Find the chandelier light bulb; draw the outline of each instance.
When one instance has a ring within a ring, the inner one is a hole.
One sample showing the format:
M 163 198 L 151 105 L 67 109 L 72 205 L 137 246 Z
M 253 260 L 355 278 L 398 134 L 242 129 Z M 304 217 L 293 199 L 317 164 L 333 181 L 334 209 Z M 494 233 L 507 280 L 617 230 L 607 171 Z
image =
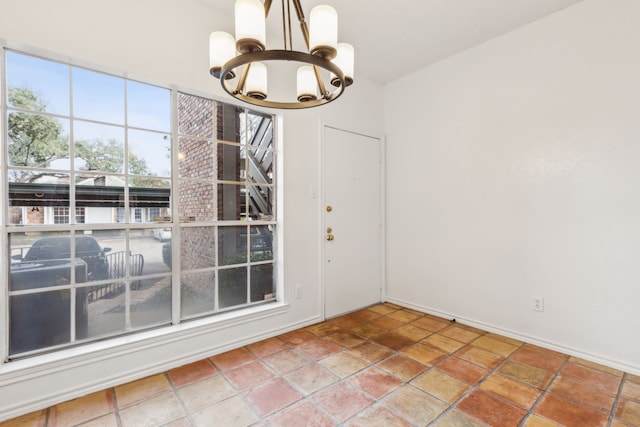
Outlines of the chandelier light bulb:
M 311 54 L 320 56 L 326 59 L 332 59 L 336 56 L 338 33 L 338 18 L 336 10 L 332 7 L 327 5 L 320 5 L 315 7 L 311 10 L 309 24 L 309 46 Z
M 246 53 L 254 51 L 260 51 L 265 49 L 266 41 L 266 30 L 265 11 L 263 3 L 259 0 L 236 0 L 235 7 L 235 24 L 236 46 L 238 51 L 242 53 Z
M 254 62 L 248 65 L 250 65 L 245 85 L 246 95 L 252 98 L 263 100 L 267 98 L 267 68 L 262 62 Z
M 225 63 L 236 55 L 235 39 L 229 33 L 218 31 L 210 33 L 210 72 L 215 78 L 220 78 L 220 71 Z M 229 76 L 231 79 L 233 76 Z
M 297 71 L 297 99 L 301 102 L 305 102 L 317 99 L 317 86 L 315 73 L 312 66 L 300 66 Z
M 339 43 L 336 57 L 331 61 L 342 70 L 345 80 L 345 85 L 349 86 L 353 83 L 354 71 L 354 50 L 353 46 L 347 43 Z M 334 86 L 338 86 L 340 83 L 339 79 L 333 74 L 331 74 L 331 82 Z

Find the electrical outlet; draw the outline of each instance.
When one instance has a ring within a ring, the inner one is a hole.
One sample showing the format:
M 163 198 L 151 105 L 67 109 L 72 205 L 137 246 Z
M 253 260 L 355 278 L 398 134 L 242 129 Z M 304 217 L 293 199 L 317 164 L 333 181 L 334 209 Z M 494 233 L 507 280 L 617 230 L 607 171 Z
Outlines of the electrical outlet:
M 300 299 L 301 297 L 301 286 L 296 286 L 294 292 L 294 298 L 296 299 Z
M 533 310 L 543 312 L 544 310 L 544 298 L 542 297 L 534 297 L 533 300 Z

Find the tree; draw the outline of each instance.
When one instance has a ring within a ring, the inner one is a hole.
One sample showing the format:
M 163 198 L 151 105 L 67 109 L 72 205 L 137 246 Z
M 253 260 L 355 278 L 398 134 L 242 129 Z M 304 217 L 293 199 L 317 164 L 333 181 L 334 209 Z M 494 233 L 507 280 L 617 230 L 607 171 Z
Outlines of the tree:
M 69 150 L 68 137 L 63 135 L 63 129 L 60 123 L 52 117 L 32 113 L 16 112 L 10 112 L 8 119 L 8 152 L 10 164 L 14 166 L 22 166 L 47 168 L 52 160 L 68 157 Z M 46 104 L 40 100 L 36 94 L 29 89 L 11 87 L 8 91 L 9 103 L 18 108 L 39 112 L 46 112 Z M 18 182 L 31 182 L 39 176 L 27 171 L 13 174 Z
M 37 113 L 46 111 L 47 105 L 32 91 L 26 88 L 10 87 L 8 93 L 9 105 L 34 112 L 11 112 L 8 119 L 9 159 L 11 166 L 22 166 L 48 169 L 54 160 L 69 159 L 69 136 L 64 134 L 64 128 L 55 118 Z M 74 146 L 76 162 L 83 162 L 81 170 L 117 173 L 123 173 L 124 149 L 121 143 L 116 140 L 95 138 L 96 139 L 76 141 Z M 153 176 L 144 159 L 129 153 L 129 172 L 135 175 Z M 16 182 L 33 182 L 44 176 L 67 176 L 51 172 L 13 171 L 13 177 Z M 140 177 L 134 179 L 133 185 L 146 186 L 165 186 L 155 181 Z
M 93 171 L 102 171 L 116 173 L 122 173 L 124 157 L 124 149 L 121 143 L 114 139 L 109 139 L 105 141 L 101 139 L 96 139 L 92 140 L 84 140 L 76 141 L 75 146 L 75 157 L 81 160 L 85 163 L 81 168 L 82 170 Z

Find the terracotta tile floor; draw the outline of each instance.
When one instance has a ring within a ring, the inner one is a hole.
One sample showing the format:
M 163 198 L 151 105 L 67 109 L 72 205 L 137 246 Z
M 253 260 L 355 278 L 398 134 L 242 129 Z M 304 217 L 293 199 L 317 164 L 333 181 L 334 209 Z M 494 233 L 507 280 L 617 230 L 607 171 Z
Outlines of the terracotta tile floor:
M 501 427 L 592 426 L 620 427 L 640 426 L 640 377 L 494 334 L 390 304 L 384 303 L 140 380 L 67 402 L 0 424 L 4 426 L 299 426 L 497 426 Z

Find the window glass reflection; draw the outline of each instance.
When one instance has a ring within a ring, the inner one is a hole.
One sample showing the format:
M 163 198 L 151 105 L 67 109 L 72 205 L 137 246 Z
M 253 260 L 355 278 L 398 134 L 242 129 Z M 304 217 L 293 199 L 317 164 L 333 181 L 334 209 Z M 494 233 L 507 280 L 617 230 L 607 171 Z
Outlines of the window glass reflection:
M 179 175 L 181 178 L 200 179 L 212 179 L 214 176 L 214 158 L 213 142 L 200 139 L 179 137 L 178 155 L 179 167 Z
M 246 263 L 247 261 L 247 237 L 248 226 L 229 226 L 227 227 L 218 227 L 218 257 L 219 265 L 228 265 Z
M 247 266 L 236 268 L 219 269 L 219 282 L 218 286 L 219 294 L 219 305 L 220 309 L 248 303 L 247 302 Z
M 36 225 L 69 224 L 69 175 L 60 173 L 53 173 L 48 171 L 20 170 L 10 170 L 8 174 L 9 188 L 8 202 L 9 206 L 8 223 L 18 225 Z M 60 214 L 65 208 L 67 213 L 65 221 Z M 22 182 L 25 178 L 33 181 Z
M 8 91 L 7 96 L 8 106 L 61 115 L 69 115 L 69 65 L 63 64 L 13 52 L 8 50 L 6 57 L 6 82 Z
M 274 188 L 270 186 L 249 186 L 248 189 L 248 197 L 247 197 L 249 206 L 248 213 L 250 218 L 257 220 L 271 220 L 274 216 L 273 208 L 274 196 Z
M 170 135 L 152 132 L 136 130 L 129 130 L 128 136 L 129 152 L 128 160 L 129 162 L 129 173 L 136 175 L 153 176 L 160 176 L 171 177 L 171 140 Z
M 265 301 L 275 298 L 275 285 L 273 264 L 270 263 L 251 266 L 251 302 Z
M 124 129 L 120 127 L 92 123 L 78 120 L 74 122 L 74 131 L 75 169 L 83 171 L 101 171 L 113 173 L 122 173 L 124 165 Z
M 84 69 L 74 67 L 72 71 L 73 81 L 73 112 L 76 117 L 110 123 L 119 124 L 124 124 L 124 79 Z
M 213 311 L 215 307 L 215 271 L 205 271 L 203 272 L 183 272 L 181 275 L 181 310 L 182 318 L 187 318 Z
M 178 132 L 182 135 L 187 135 L 208 138 L 214 137 L 214 120 L 213 111 L 214 105 L 213 100 L 183 93 L 178 93 Z
M 213 221 L 216 215 L 215 204 L 215 190 L 213 182 L 209 181 L 191 180 L 181 180 L 179 185 L 178 206 L 179 216 L 182 218 L 186 217 L 190 219 L 192 218 L 196 221 Z
M 181 241 L 181 266 L 182 270 L 189 270 L 215 267 L 215 227 L 182 227 L 180 239 Z
M 171 323 L 171 317 L 172 284 L 170 275 L 159 279 L 152 279 L 142 280 L 142 284 L 136 285 L 136 281 L 131 284 L 131 299 L 132 301 L 130 309 L 131 327 L 134 329 L 139 329 Z M 152 284 L 146 283 L 151 282 Z
M 168 89 L 132 81 L 127 81 L 127 111 L 128 125 L 130 126 L 163 131 L 170 132 L 171 118 L 171 101 L 170 92 Z
M 217 164 L 218 172 L 217 176 L 219 180 L 237 182 L 243 181 L 246 177 L 246 161 L 244 155 L 241 155 L 241 146 L 219 143 L 217 146 Z
M 246 208 L 246 193 L 245 186 L 233 184 L 217 184 L 218 198 L 218 220 L 239 220 L 245 218 Z
M 26 166 L 40 168 L 68 169 L 69 160 L 69 121 L 48 116 L 36 114 L 17 112 L 10 112 L 8 116 L 7 126 L 8 162 L 10 166 Z M 38 174 L 30 171 L 29 175 L 19 178 L 23 182 L 32 181 Z
M 250 226 L 250 243 L 251 261 L 254 262 L 264 261 L 273 259 L 273 226 L 269 225 L 265 225 L 261 226 Z
M 249 173 L 248 176 L 248 180 L 253 183 L 260 184 L 272 184 L 274 172 L 273 152 L 268 150 L 254 149 L 249 148 L 247 156 Z

